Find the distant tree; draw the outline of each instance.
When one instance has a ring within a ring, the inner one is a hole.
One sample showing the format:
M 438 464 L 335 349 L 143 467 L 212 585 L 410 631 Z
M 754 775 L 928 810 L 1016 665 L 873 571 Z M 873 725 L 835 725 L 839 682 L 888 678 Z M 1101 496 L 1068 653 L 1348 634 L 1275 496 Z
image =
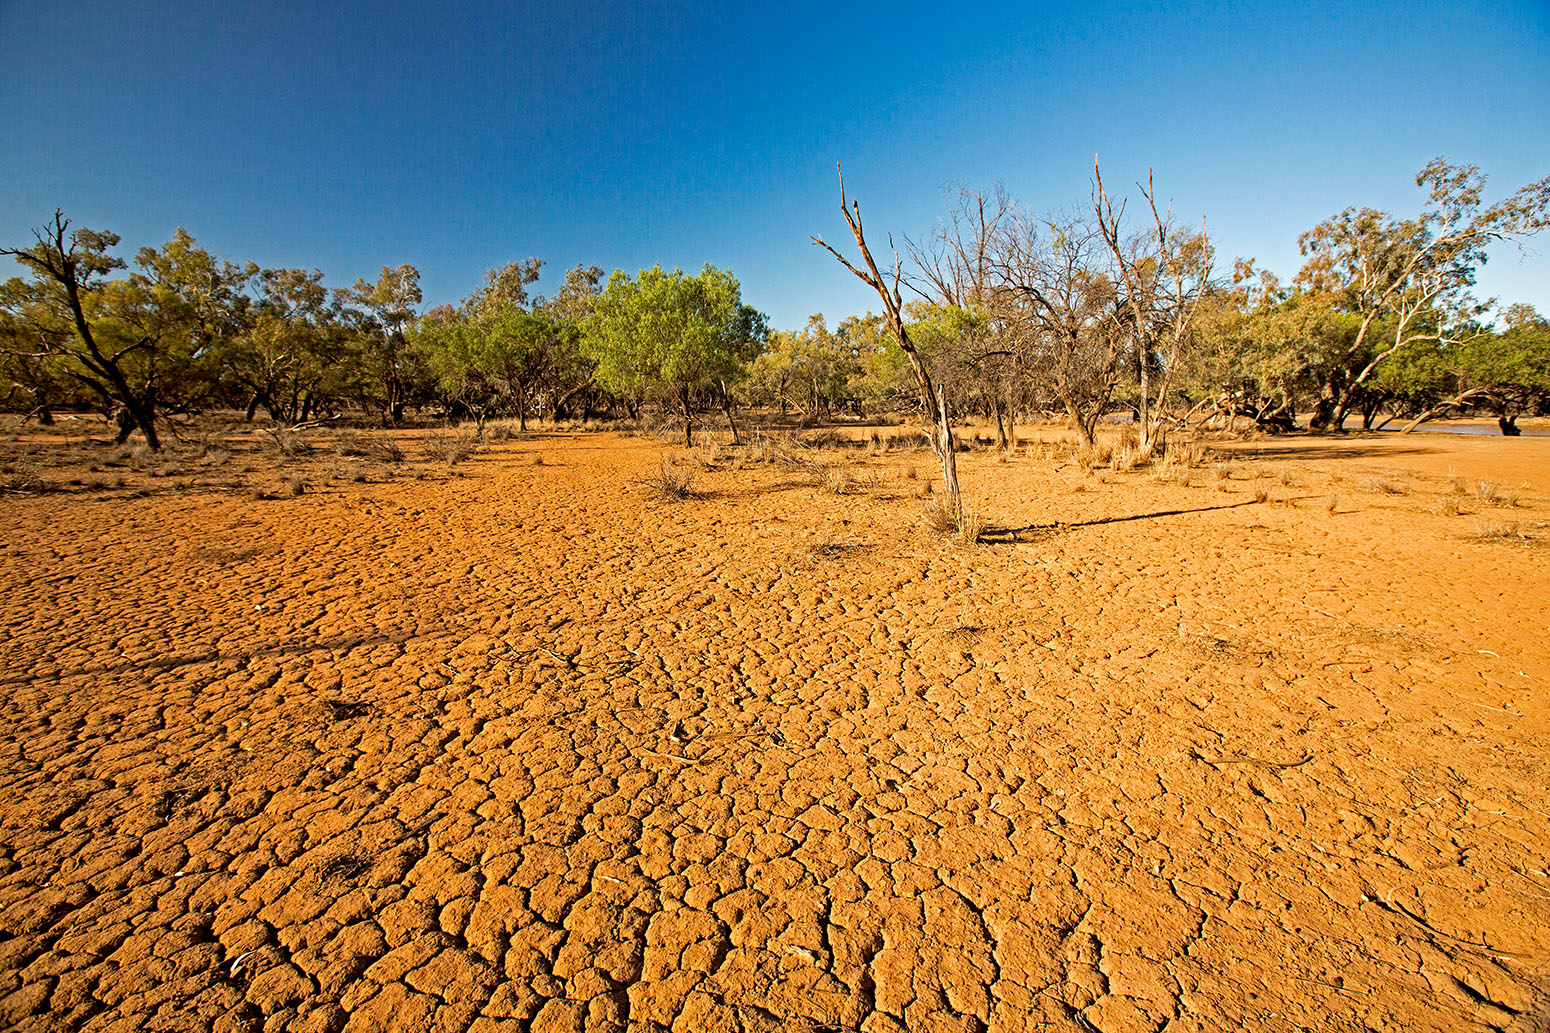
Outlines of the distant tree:
M 403 264 L 395 268 L 384 266 L 377 281 L 373 284 L 361 279 L 339 296 L 354 327 L 368 375 L 379 389 L 385 419 L 395 424 L 402 419 L 413 378 L 406 363 L 412 357 L 406 354 L 407 331 L 415 316 L 415 309 L 423 300 L 419 272 L 413 265 Z M 503 279 L 499 284 L 501 289 L 510 289 Z M 490 284 L 486 290 L 493 290 L 496 284 Z
M 527 288 L 538 281 L 544 261 L 534 256 L 524 260 L 511 262 L 486 272 L 484 284 L 463 301 L 465 312 L 474 319 L 491 319 L 512 308 L 525 309 L 530 304 Z
M 1476 166 L 1455 166 L 1440 158 L 1428 163 L 1416 177 L 1416 185 L 1428 189 L 1428 200 L 1419 217 L 1402 220 L 1369 208 L 1349 208 L 1299 237 L 1301 252 L 1309 258 L 1297 280 L 1305 291 L 1330 296 L 1336 304 L 1358 317 L 1357 331 L 1349 345 L 1347 369 L 1337 382 L 1325 383 L 1314 414 L 1314 426 L 1339 429 L 1375 372 L 1397 352 L 1425 341 L 1445 342 L 1454 327 L 1469 327 L 1485 307 L 1468 294 L 1493 242 L 1526 239 L 1550 226 L 1550 176 L 1530 184 L 1491 206 L 1481 206 L 1485 179 Z
M 557 317 L 559 322 L 553 348 L 548 354 L 543 373 L 548 412 L 552 419 L 565 418 L 574 399 L 591 397 L 594 392 L 595 367 L 581 349 L 581 329 L 601 290 L 603 271 L 599 266 L 578 265 L 566 271 L 560 289 L 540 306 Z
M 739 285 L 733 274 L 707 264 L 700 273 L 692 277 L 677 269 L 668 274 L 658 266 L 642 270 L 633 278 L 618 270 L 608 279 L 584 325 L 583 348 L 596 366 L 597 380 L 608 390 L 627 397 L 655 396 L 674 401 L 684 416 L 685 444 L 692 444 L 695 400 L 702 393 L 715 393 L 727 403 L 726 387 L 757 354 L 767 332 L 766 317 L 742 302 Z
M 1004 222 L 994 241 L 995 284 L 992 302 L 1003 339 L 1016 351 L 1029 375 L 1046 384 L 1072 421 L 1082 445 L 1092 446 L 1097 423 L 1111 404 L 1133 332 L 1097 218 L 1059 214 L 1041 219 L 1019 210 Z
M 1126 239 L 1122 227 L 1124 203 L 1117 210 L 1105 190 L 1096 159 L 1092 202 L 1099 231 L 1112 256 L 1129 314 L 1128 325 L 1133 338 L 1139 393 L 1137 407 L 1141 454 L 1150 456 L 1160 442 L 1161 422 L 1173 379 L 1180 366 L 1184 348 L 1194 341 L 1195 320 L 1200 303 L 1211 287 L 1214 250 L 1204 232 L 1178 227 L 1159 213 L 1150 173 L 1142 191 L 1151 215 L 1151 227 Z
M 225 376 L 244 388 L 249 420 L 260 406 L 278 423 L 295 423 L 307 420 L 322 397 L 342 388 L 352 374 L 359 374 L 358 355 L 346 349 L 345 330 L 340 321 L 340 299 L 323 284 L 321 271 L 298 269 L 262 269 L 255 279 L 256 296 L 239 331 L 225 341 L 220 350 Z
M 860 372 L 860 363 L 843 337 L 831 331 L 821 313 L 810 317 L 802 331 L 777 331 L 770 334 L 763 351 L 749 367 L 749 377 L 761 400 L 779 404 L 783 416 L 792 405 L 811 421 L 827 418 L 850 396 L 850 380 Z

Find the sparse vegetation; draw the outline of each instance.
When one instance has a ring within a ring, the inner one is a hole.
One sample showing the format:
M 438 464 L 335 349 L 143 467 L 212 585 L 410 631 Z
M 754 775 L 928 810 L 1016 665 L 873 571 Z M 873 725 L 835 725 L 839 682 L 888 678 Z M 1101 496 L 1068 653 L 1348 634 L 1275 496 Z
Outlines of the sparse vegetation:
M 428 458 L 453 466 L 468 459 L 477 452 L 479 445 L 478 437 L 473 432 L 434 432 L 425 438 L 425 448 Z
M 644 483 L 649 496 L 658 500 L 671 502 L 682 501 L 699 497 L 699 493 L 694 489 L 695 475 L 692 470 L 675 464 L 671 458 L 664 455 L 657 470 L 645 478 Z

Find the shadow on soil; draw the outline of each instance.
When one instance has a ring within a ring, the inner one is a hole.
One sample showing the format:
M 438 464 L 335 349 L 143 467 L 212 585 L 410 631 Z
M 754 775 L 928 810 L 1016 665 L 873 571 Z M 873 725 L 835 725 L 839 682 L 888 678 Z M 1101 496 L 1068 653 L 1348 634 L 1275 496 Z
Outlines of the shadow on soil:
M 1223 505 L 1149 512 L 1122 516 L 1113 516 L 1078 522 L 1057 522 L 1050 524 L 1032 524 L 1016 528 L 988 528 L 982 532 L 980 540 L 987 544 L 1016 544 L 1033 541 L 1059 533 L 1085 527 L 1128 522 L 1171 516 L 1226 510 L 1262 504 L 1252 499 Z

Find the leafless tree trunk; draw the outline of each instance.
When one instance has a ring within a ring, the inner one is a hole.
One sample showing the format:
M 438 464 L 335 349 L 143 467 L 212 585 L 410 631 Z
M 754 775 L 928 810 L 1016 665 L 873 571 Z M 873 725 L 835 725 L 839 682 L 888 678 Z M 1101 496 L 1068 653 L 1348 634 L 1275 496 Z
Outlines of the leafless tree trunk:
M 886 282 L 875 261 L 865 239 L 858 203 L 847 198 L 840 170 L 841 211 L 860 251 L 865 270 L 858 268 L 816 234 L 811 239 L 830 253 L 846 268 L 875 291 L 883 303 L 886 324 L 908 359 L 917 383 L 925 416 L 932 429 L 932 444 L 940 460 L 948 502 L 954 515 L 961 523 L 962 503 L 956 468 L 956 451 L 949 415 L 944 399 L 933 382 L 924 362 L 911 340 L 904 322 L 901 291 L 902 269 L 896 253 L 891 286 Z
M 1139 370 L 1140 403 L 1139 407 L 1140 445 L 1143 455 L 1151 455 L 1158 444 L 1167 399 L 1178 364 L 1179 354 L 1192 333 L 1196 312 L 1209 280 L 1213 254 L 1203 232 L 1194 236 L 1174 232 L 1171 223 L 1163 221 L 1157 208 L 1151 172 L 1142 190 L 1153 218 L 1154 253 L 1128 253 L 1120 237 L 1124 203 L 1116 210 L 1105 190 L 1095 158 L 1093 205 L 1100 231 L 1114 259 L 1131 309 Z M 1159 364 L 1163 379 L 1154 397 L 1151 392 L 1150 373 L 1154 358 Z

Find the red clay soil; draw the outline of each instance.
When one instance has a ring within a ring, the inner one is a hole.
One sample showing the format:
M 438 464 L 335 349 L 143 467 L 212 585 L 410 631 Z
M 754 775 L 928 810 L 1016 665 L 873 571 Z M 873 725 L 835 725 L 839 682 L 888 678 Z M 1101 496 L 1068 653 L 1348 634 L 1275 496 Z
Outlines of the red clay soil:
M 678 450 L 644 437 L 554 434 L 488 446 L 458 466 L 363 483 L 309 469 L 305 494 L 274 499 L 190 480 L 1 496 L 0 1027 L 18 1030 L 866 1030 L 1542 1030 L 1550 1028 L 1550 722 L 1544 709 L 1550 670 L 1550 440 L 1420 436 L 1223 442 L 1204 466 L 1097 472 L 1047 445 L 961 456 L 965 491 L 996 534 L 970 548 L 926 527 L 916 493 L 933 472 L 929 455 L 843 448 L 802 454 L 851 479 L 745 449 Z M 655 501 L 641 482 L 667 450 L 701 466 L 691 500 Z

